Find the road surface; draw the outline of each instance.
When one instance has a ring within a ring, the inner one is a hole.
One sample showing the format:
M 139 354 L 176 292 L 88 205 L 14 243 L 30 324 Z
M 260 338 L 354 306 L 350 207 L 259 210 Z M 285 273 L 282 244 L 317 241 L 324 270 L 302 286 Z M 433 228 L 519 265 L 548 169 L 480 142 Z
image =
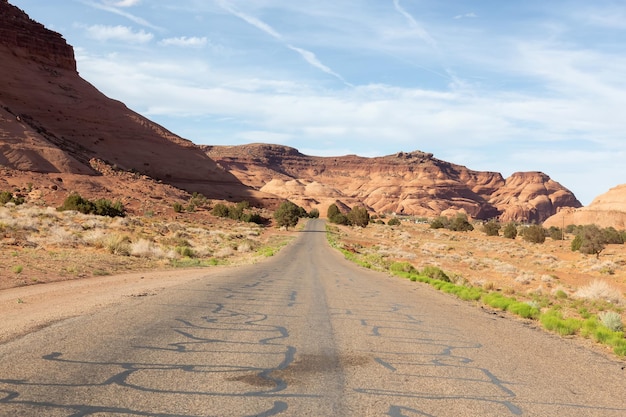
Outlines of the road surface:
M 258 265 L 207 272 L 206 278 L 164 290 L 156 295 L 129 299 L 126 303 L 58 323 L 0 346 L 0 416 L 82 417 L 123 416 L 165 417 L 214 416 L 499 416 L 626 416 L 626 374 L 623 363 L 588 349 L 578 342 L 547 334 L 521 321 L 503 318 L 425 286 L 356 267 L 327 245 L 322 220 L 311 220 L 294 243 L 269 260 Z

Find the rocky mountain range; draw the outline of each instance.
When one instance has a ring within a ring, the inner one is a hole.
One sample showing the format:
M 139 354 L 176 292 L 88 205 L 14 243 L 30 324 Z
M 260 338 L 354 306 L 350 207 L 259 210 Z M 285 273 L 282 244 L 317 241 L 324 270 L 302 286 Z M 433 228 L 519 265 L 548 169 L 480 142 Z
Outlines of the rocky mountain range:
M 476 219 L 500 218 L 505 221 L 514 220 L 541 222 L 563 207 L 581 207 L 580 203 L 570 191 L 540 172 L 516 173 L 506 179 L 496 172 L 476 171 L 435 158 L 432 154 L 418 151 L 373 158 L 366 158 L 353 155 L 337 157 L 317 157 L 304 155 L 295 149 L 283 146 L 264 144 L 252 144 L 237 146 L 204 146 L 207 155 L 246 184 L 261 191 L 281 196 L 307 208 L 317 207 L 322 209 L 333 203 L 348 206 L 363 204 L 376 213 L 392 213 L 430 217 L 442 214 L 453 214 L 461 211 Z
M 159 201 L 163 211 L 176 199 L 184 199 L 190 192 L 199 192 L 211 199 L 246 200 L 255 205 L 273 207 L 284 199 L 289 199 L 309 209 L 315 207 L 323 214 L 330 203 L 337 203 L 344 208 L 362 203 L 375 213 L 392 212 L 409 215 L 430 216 L 464 211 L 473 218 L 484 219 L 498 217 L 502 219 L 541 222 L 560 211 L 580 208 L 581 204 L 570 191 L 541 172 L 516 173 L 505 179 L 500 173 L 477 171 L 435 158 L 432 154 L 418 151 L 373 158 L 352 155 L 337 157 L 317 157 L 304 155 L 295 149 L 280 145 L 258 144 L 235 146 L 198 146 L 127 108 L 123 103 L 106 97 L 78 75 L 73 49 L 60 34 L 47 29 L 5 0 L 0 1 L 0 188 L 27 189 L 47 204 L 54 204 L 74 190 L 87 195 L 122 200 L 130 209 L 143 210 Z

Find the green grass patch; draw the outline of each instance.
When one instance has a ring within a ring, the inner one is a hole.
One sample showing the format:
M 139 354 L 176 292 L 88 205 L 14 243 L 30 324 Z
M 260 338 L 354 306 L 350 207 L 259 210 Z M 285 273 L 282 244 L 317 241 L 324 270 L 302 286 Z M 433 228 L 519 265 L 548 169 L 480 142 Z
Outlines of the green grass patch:
M 513 298 L 506 297 L 499 293 L 495 292 L 490 292 L 492 293 L 485 294 L 482 298 L 483 303 L 492 307 L 500 309 L 506 311 L 511 304 L 517 302 L 517 300 Z
M 579 319 L 571 318 L 563 318 L 562 313 L 559 311 L 553 309 L 543 314 L 539 318 L 540 322 L 545 329 L 559 334 L 563 336 L 576 334 L 582 327 L 583 321 Z
M 214 266 L 226 263 L 215 258 L 204 259 L 192 258 L 183 258 L 181 259 L 172 259 L 171 264 L 173 267 L 180 268 L 205 267 Z
M 514 302 L 509 305 L 507 309 L 512 313 L 517 315 L 523 318 L 530 319 L 536 319 L 539 317 L 540 313 L 539 309 L 525 302 Z

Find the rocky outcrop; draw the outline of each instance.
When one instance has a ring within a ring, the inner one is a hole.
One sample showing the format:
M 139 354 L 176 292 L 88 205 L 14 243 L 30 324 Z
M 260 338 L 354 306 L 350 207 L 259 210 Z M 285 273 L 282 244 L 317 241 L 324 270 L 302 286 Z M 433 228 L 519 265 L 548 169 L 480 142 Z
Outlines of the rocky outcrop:
M 0 0 L 0 44 L 9 50 L 15 55 L 46 65 L 67 70 L 76 71 L 76 65 L 73 49 L 60 34 L 47 29 L 39 23 L 31 19 L 21 10 L 14 6 L 9 4 L 7 0 Z
M 601 227 L 613 227 L 619 230 L 626 230 L 626 184 L 622 184 L 610 189 L 609 191 L 595 198 L 588 206 L 576 209 L 570 208 L 566 208 L 559 211 L 544 222 L 545 227 L 555 226 L 560 227 L 566 226 L 571 224 L 578 225 L 596 224 Z
M 501 221 L 514 221 L 522 219 L 526 221 L 540 223 L 560 209 L 566 207 L 571 208 L 582 207 L 580 203 L 571 192 L 553 180 L 545 174 L 540 172 L 518 172 L 513 174 L 506 180 L 505 184 L 494 193 L 489 201 L 501 211 L 500 217 Z
M 118 170 L 140 174 L 191 192 L 199 192 L 212 199 L 247 200 L 254 204 L 276 204 L 277 198 L 243 185 L 238 179 L 218 166 L 197 146 L 127 108 L 123 103 L 108 98 L 77 74 L 72 47 L 58 34 L 33 21 L 24 13 L 4 0 L 0 0 L 0 113 L 0 164 L 9 169 L 47 173 L 63 173 L 94 176 L 102 175 L 91 167 L 90 160 L 99 159 Z
M 433 216 L 445 213 L 464 212 L 476 219 L 486 219 L 498 217 L 504 220 L 543 221 L 562 207 L 581 207 L 580 203 L 571 192 L 544 174 L 536 172 L 517 173 L 505 180 L 499 173 L 475 171 L 465 167 L 434 158 L 432 154 L 418 151 L 373 158 L 366 158 L 353 155 L 338 157 L 316 157 L 303 155 L 295 149 L 278 145 L 253 144 L 238 146 L 204 146 L 207 154 L 244 183 L 261 190 L 287 198 L 309 209 L 315 207 L 323 213 L 329 204 L 340 201 L 348 205 L 363 204 L 375 212 L 404 214 L 420 216 Z

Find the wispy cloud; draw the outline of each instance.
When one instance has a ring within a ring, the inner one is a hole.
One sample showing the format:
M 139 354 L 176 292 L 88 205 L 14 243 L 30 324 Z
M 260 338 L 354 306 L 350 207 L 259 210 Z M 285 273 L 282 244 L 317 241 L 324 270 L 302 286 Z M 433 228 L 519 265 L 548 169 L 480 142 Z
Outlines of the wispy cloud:
M 234 8 L 227 2 L 223 0 L 218 0 L 218 4 L 225 10 L 237 17 L 241 19 L 260 30 L 274 38 L 278 40 L 283 40 L 282 36 L 269 25 L 258 19 L 254 17 L 244 13 L 240 12 Z
M 84 1 L 84 4 L 94 8 L 112 13 L 126 18 L 139 25 L 157 30 L 162 30 L 157 26 L 152 24 L 146 20 L 140 17 L 120 9 L 114 5 L 108 2 L 106 3 L 100 3 L 92 1 Z M 119 2 L 115 2 L 116 4 L 120 3 L 126 7 L 139 3 L 137 0 L 124 0 Z
M 322 63 L 316 56 L 313 52 L 288 44 L 287 47 L 292 50 L 300 54 L 302 58 L 312 66 L 330 75 L 335 77 L 340 80 L 348 86 L 352 87 L 352 85 L 345 80 L 342 76 L 335 72 L 330 68 Z
M 115 7 L 132 7 L 137 5 L 141 3 L 141 0 L 105 0 L 104 3 Z
M 218 0 L 218 4 L 225 10 L 265 33 L 284 44 L 284 46 L 293 51 L 298 53 L 308 64 L 322 71 L 323 72 L 336 78 L 346 85 L 351 86 L 342 76 L 334 71 L 329 67 L 321 62 L 317 57 L 314 52 L 295 46 L 287 42 L 281 34 L 268 24 L 257 18 L 241 12 L 235 9 L 224 0 Z
M 438 44 L 436 42 L 426 30 L 418 23 L 416 19 L 401 6 L 399 0 L 395 0 L 393 1 L 395 9 L 407 19 L 411 27 L 417 35 L 420 38 L 432 46 L 434 47 Z
M 454 18 L 455 19 L 473 18 L 477 18 L 478 17 L 474 12 L 470 12 L 468 13 L 455 15 Z
M 93 39 L 100 41 L 106 41 L 113 40 L 131 43 L 136 43 L 141 44 L 150 42 L 154 36 L 153 34 L 142 30 L 136 32 L 128 27 L 119 25 L 117 26 L 93 25 L 85 28 L 88 36 Z
M 176 46 L 181 47 L 202 48 L 208 43 L 208 39 L 205 37 L 184 37 L 179 37 L 167 38 L 163 39 L 158 43 L 164 46 Z

